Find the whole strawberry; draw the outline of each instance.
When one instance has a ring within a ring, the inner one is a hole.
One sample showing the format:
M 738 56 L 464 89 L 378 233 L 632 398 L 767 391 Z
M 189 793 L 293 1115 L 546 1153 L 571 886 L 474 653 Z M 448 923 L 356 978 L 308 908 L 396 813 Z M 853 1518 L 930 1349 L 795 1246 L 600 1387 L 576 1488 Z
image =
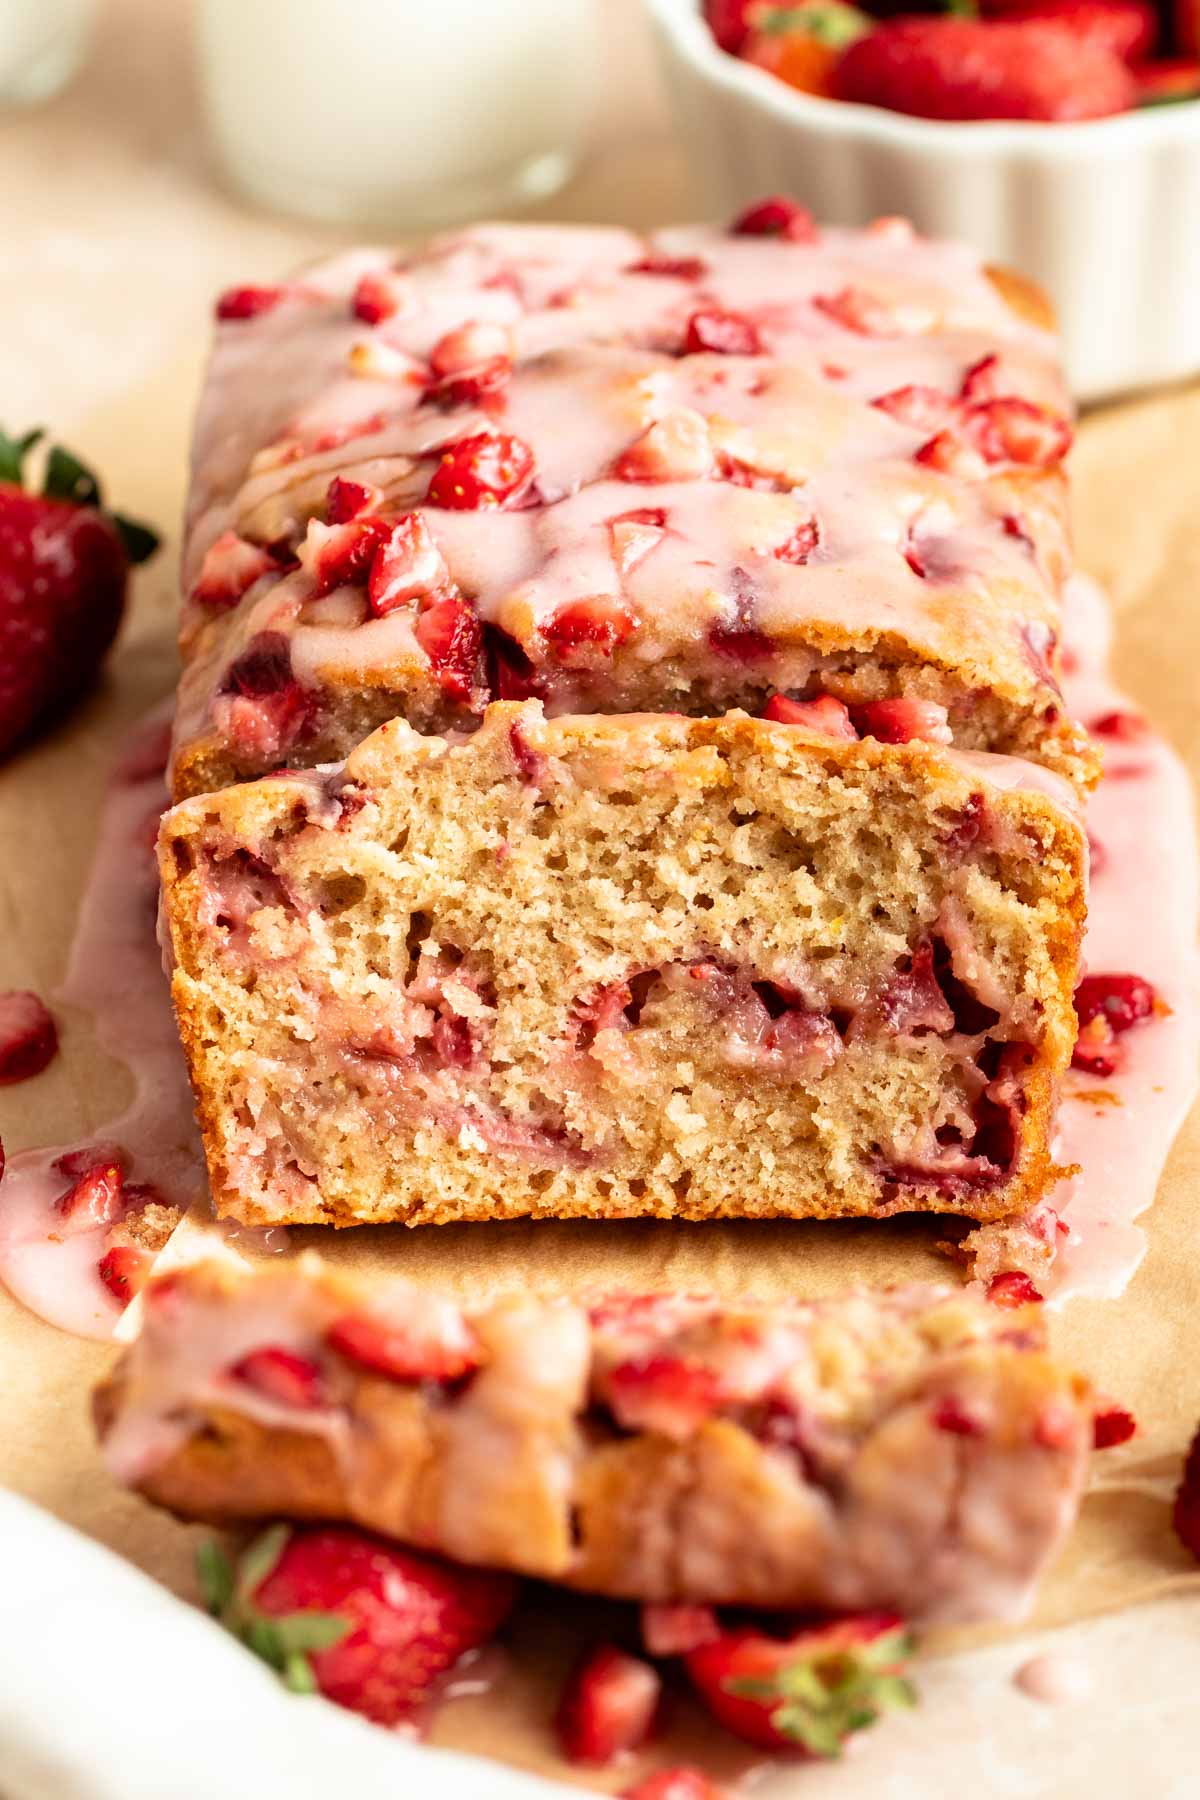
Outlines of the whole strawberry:
M 1009 20 L 1048 19 L 1067 25 L 1078 39 L 1092 39 L 1111 49 L 1126 62 L 1139 63 L 1151 54 L 1158 36 L 1158 17 L 1149 0 L 980 0 L 980 10 L 984 17 Z
M 466 1652 L 479 1648 L 493 1636 L 512 1608 L 517 1586 L 508 1575 L 462 1568 L 405 1551 L 381 1539 L 347 1528 L 294 1528 L 281 1524 L 269 1528 L 247 1548 L 235 1573 L 215 1543 L 201 1546 L 197 1570 L 210 1611 L 257 1654 L 277 1669 L 294 1692 L 316 1692 L 387 1727 L 416 1722 L 425 1714 L 441 1680 Z
M 1136 102 L 1136 86 L 1129 68 L 1108 44 L 1077 33 L 1063 20 L 1030 19 L 1013 22 L 947 17 L 902 19 L 882 24 L 843 51 L 832 77 L 835 97 L 926 118 L 963 121 L 993 119 L 1079 121 L 1128 111 Z
M 849 1736 L 874 1723 L 884 1711 L 914 1706 L 917 1697 L 903 1670 L 913 1644 L 901 1618 L 887 1612 L 843 1615 L 810 1625 L 783 1639 L 751 1629 L 733 1630 L 690 1651 L 685 1658 L 686 1671 L 709 1711 L 729 1730 L 748 1742 L 772 1750 L 800 1750 L 817 1757 L 837 1758 Z
M 43 492 L 30 492 L 23 484 L 23 460 L 42 434 L 35 431 L 16 441 L 0 430 L 0 755 L 6 754 L 49 715 L 75 699 L 90 682 L 115 635 L 123 613 L 129 566 L 151 556 L 159 540 L 146 528 L 104 511 L 97 481 L 74 457 L 57 446 L 49 450 Z

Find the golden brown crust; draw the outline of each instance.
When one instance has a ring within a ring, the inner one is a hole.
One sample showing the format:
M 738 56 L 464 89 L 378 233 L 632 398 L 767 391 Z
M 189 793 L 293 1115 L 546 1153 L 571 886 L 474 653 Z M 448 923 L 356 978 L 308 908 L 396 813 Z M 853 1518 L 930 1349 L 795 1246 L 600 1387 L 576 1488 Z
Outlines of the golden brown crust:
M 1045 291 L 1028 277 L 1003 265 L 987 264 L 984 271 L 989 281 L 1014 313 L 1025 322 L 1047 332 L 1056 332 L 1058 324 L 1055 308 Z

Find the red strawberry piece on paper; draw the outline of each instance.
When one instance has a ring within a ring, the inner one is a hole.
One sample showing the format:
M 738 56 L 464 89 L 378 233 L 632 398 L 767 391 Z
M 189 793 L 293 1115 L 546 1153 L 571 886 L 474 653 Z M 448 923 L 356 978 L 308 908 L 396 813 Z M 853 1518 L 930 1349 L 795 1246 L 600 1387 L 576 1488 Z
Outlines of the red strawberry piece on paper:
M 279 1404 L 304 1409 L 320 1405 L 324 1397 L 323 1377 L 319 1366 L 309 1358 L 283 1346 L 269 1345 L 250 1352 L 239 1360 L 230 1371 L 232 1377 Z
M 814 1757 L 837 1758 L 849 1736 L 874 1723 L 884 1712 L 914 1706 L 916 1693 L 904 1672 L 913 1642 L 902 1620 L 893 1613 L 846 1614 L 813 1624 L 786 1638 L 771 1637 L 752 1629 L 734 1631 L 686 1656 L 687 1674 L 710 1712 L 735 1735 L 770 1751 L 801 1750 Z
M 242 285 L 225 290 L 215 302 L 215 317 L 222 322 L 243 322 L 255 319 L 275 309 L 287 296 L 290 290 L 283 286 Z
M 449 587 L 449 574 L 443 557 L 423 515 L 411 512 L 397 519 L 377 542 L 368 577 L 368 600 L 373 615 L 381 617 L 419 597 L 435 594 Z
M 844 704 L 831 695 L 820 695 L 810 700 L 796 700 L 778 692 L 768 701 L 762 716 L 772 722 L 802 726 L 808 729 L 842 741 L 857 741 L 859 735 Z
M 54 445 L 48 453 L 41 493 L 24 486 L 25 457 L 43 435 L 37 430 L 16 441 L 0 431 L 0 756 L 6 754 L 42 722 L 76 699 L 88 687 L 114 638 L 124 611 L 129 567 L 150 557 L 159 541 L 147 528 L 103 510 L 101 490 L 92 474 L 63 448 Z
M 1158 36 L 1158 20 L 1154 7 L 1145 0 L 981 0 L 980 11 L 985 18 L 1013 21 L 1036 19 L 1053 21 L 1066 26 L 1079 41 L 1087 40 L 1106 48 L 1126 62 L 1140 64 L 1151 54 Z
M 818 242 L 819 234 L 812 212 L 786 196 L 771 196 L 745 209 L 730 225 L 731 235 L 778 237 L 797 244 L 812 244 Z
M 687 321 L 683 346 L 685 353 L 713 353 L 735 355 L 759 355 L 764 348 L 758 328 L 746 315 L 710 306 L 694 312 Z
M 241 537 L 232 529 L 221 534 L 206 550 L 197 579 L 191 591 L 191 599 L 214 612 L 226 611 L 237 605 L 244 594 L 263 576 L 280 571 L 280 565 L 270 551 Z
M 1018 1270 L 1009 1270 L 996 1274 L 989 1282 L 986 1293 L 989 1302 L 1002 1308 L 1013 1309 L 1029 1304 L 1042 1304 L 1044 1297 L 1028 1275 Z
M 1104 117 L 1129 110 L 1136 98 L 1135 82 L 1124 61 L 1106 44 L 1077 36 L 1065 22 L 1040 20 L 1002 22 L 952 17 L 902 19 L 882 23 L 846 48 L 834 70 L 834 92 L 838 98 L 917 116 L 945 120 L 1017 119 L 1067 121 Z
M 1133 1413 L 1111 1401 L 1097 1407 L 1093 1414 L 1093 1447 L 1098 1450 L 1115 1447 L 1132 1439 L 1138 1429 Z
M 112 1296 L 124 1307 L 133 1299 L 147 1279 L 153 1260 L 150 1254 L 133 1246 L 117 1245 L 108 1250 L 97 1265 L 100 1280 Z
M 614 596 L 601 594 L 570 602 L 556 610 L 541 626 L 542 634 L 563 660 L 570 661 L 577 651 L 591 649 L 607 657 L 635 631 L 637 624 L 635 615 Z
M 610 1644 L 598 1645 L 571 1674 L 561 1696 L 555 1722 L 564 1753 L 572 1763 L 603 1768 L 642 1745 L 652 1732 L 661 1697 L 661 1678 L 650 1664 Z
M 621 1800 L 725 1800 L 725 1790 L 716 1785 L 704 1772 L 691 1765 L 676 1765 L 655 1772 L 632 1788 L 623 1791 Z
M 463 1315 L 449 1304 L 432 1302 L 413 1319 L 387 1318 L 380 1313 L 361 1312 L 344 1315 L 333 1323 L 325 1336 L 329 1346 L 350 1361 L 375 1374 L 400 1382 L 452 1383 L 471 1373 L 481 1362 L 481 1348 L 475 1333 Z
M 410 1552 L 350 1528 L 296 1528 L 276 1524 L 260 1536 L 244 1553 L 235 1573 L 216 1544 L 202 1545 L 197 1568 L 209 1610 L 252 1650 L 277 1670 L 293 1692 L 315 1692 L 386 1727 L 423 1721 L 443 1681 L 464 1655 L 487 1644 L 507 1618 L 515 1599 L 516 1585 L 508 1575 L 463 1568 Z
M 1181 1477 L 1173 1502 L 1172 1522 L 1175 1533 L 1180 1542 L 1200 1561 L 1200 1428 L 1193 1437 L 1184 1461 Z
M 0 1086 L 16 1084 L 40 1074 L 54 1058 L 58 1047 L 57 1027 L 51 1014 L 37 995 L 27 990 L 10 990 L 0 994 Z
M 714 1641 L 721 1635 L 719 1620 L 713 1609 L 702 1605 L 661 1603 L 643 1605 L 641 1612 L 642 1640 L 649 1655 L 656 1657 L 677 1656 Z
M 478 432 L 453 443 L 443 452 L 431 478 L 426 497 L 430 505 L 452 510 L 478 510 L 511 505 L 523 495 L 532 480 L 535 465 L 533 453 L 521 439 L 505 433 Z
M 438 600 L 419 615 L 414 629 L 417 641 L 428 657 L 442 688 L 452 697 L 462 700 L 469 699 L 479 677 L 482 653 L 482 633 L 478 619 L 468 602 L 455 594 Z
M 1110 1076 L 1120 1068 L 1125 1058 L 1124 1046 L 1117 1043 L 1118 1036 L 1165 1009 L 1152 985 L 1139 976 L 1126 973 L 1086 975 L 1075 990 L 1075 1007 L 1080 1027 L 1072 1059 L 1072 1066 L 1097 1076 Z

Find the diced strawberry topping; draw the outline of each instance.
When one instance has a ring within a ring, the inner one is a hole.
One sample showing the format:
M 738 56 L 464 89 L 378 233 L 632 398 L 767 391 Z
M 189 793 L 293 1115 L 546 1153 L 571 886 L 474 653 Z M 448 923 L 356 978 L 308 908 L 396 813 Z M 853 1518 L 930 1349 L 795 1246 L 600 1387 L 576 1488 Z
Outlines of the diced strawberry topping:
M 647 508 L 624 515 L 609 521 L 609 532 L 614 562 L 622 575 L 627 575 L 640 564 L 663 540 L 665 515 L 662 509 Z
M 811 244 L 818 241 L 818 230 L 811 212 L 786 196 L 771 196 L 748 208 L 736 218 L 730 228 L 731 235 L 748 236 L 778 236 L 795 243 Z
M 860 733 L 886 743 L 900 743 L 921 740 L 946 746 L 953 741 L 946 707 L 934 701 L 912 696 L 897 696 L 892 698 L 860 704 L 854 708 L 853 717 Z
M 1123 1048 L 1116 1043 L 1116 1037 L 1163 1009 L 1154 986 L 1137 975 L 1121 973 L 1087 975 L 1077 986 L 1074 1005 L 1081 1025 L 1072 1060 L 1072 1066 L 1093 1074 L 1106 1076 L 1114 1073 L 1124 1060 Z
M 342 1315 L 328 1330 L 327 1341 L 331 1348 L 360 1366 L 394 1381 L 448 1383 L 458 1380 L 479 1366 L 482 1351 L 475 1333 L 461 1313 L 447 1302 L 432 1303 L 411 1320 L 387 1319 L 381 1315 L 364 1312 Z
M 449 595 L 437 601 L 419 615 L 414 628 L 417 641 L 428 657 L 442 687 L 453 698 L 467 700 L 479 678 L 482 652 L 482 633 L 478 619 L 468 602 L 456 595 Z
M 282 1346 L 272 1345 L 253 1351 L 241 1359 L 230 1371 L 232 1377 L 282 1405 L 300 1408 L 309 1408 L 321 1404 L 323 1397 L 323 1382 L 320 1369 L 312 1360 Z
M 751 319 L 742 314 L 714 307 L 694 311 L 687 323 L 684 341 L 685 353 L 713 353 L 737 355 L 754 355 L 762 352 L 763 344 L 757 327 Z
M 71 1187 L 55 1201 L 55 1210 L 62 1222 L 62 1228 L 68 1235 L 114 1224 L 124 1216 L 126 1208 L 123 1192 L 124 1177 L 121 1163 L 116 1159 L 109 1161 L 96 1160 L 83 1169 Z
M 705 1365 L 680 1356 L 652 1355 L 623 1362 L 610 1372 L 605 1385 L 607 1401 L 617 1422 L 629 1429 L 646 1430 L 677 1439 L 686 1438 L 713 1413 L 722 1395 L 717 1374 Z
M 191 591 L 191 599 L 215 611 L 225 611 L 236 605 L 249 588 L 265 575 L 279 572 L 280 564 L 270 551 L 241 537 L 232 529 L 221 534 L 206 551 L 197 580 Z
M 1117 1446 L 1128 1441 L 1136 1434 L 1137 1426 L 1134 1416 L 1126 1409 L 1114 1403 L 1110 1403 L 1098 1408 L 1093 1414 L 1093 1447 L 1098 1450 Z
M 541 627 L 542 634 L 563 660 L 569 662 L 580 649 L 594 650 L 607 657 L 636 630 L 637 618 L 614 596 L 601 594 L 570 602 L 557 610 Z
M 246 321 L 259 316 L 271 310 L 283 300 L 287 291 L 282 287 L 244 285 L 227 290 L 218 297 L 215 309 L 217 319 L 223 321 Z
M 936 1403 L 933 1414 L 933 1423 L 937 1429 L 952 1435 L 971 1437 L 982 1435 L 984 1429 L 981 1421 L 973 1414 L 954 1396 L 944 1396 Z
M 436 594 L 448 586 L 449 576 L 445 562 L 423 514 L 410 512 L 397 519 L 378 543 L 371 562 L 368 580 L 368 601 L 374 616 L 381 617 L 419 597 Z
M 511 375 L 513 363 L 512 335 L 507 327 L 491 321 L 474 321 L 449 331 L 434 345 L 430 359 L 434 378 L 433 391 L 437 398 L 455 404 L 474 404 L 498 393 Z
M 1067 420 L 1019 398 L 1001 397 L 971 406 L 963 419 L 963 427 L 971 443 L 989 462 L 1010 461 L 1027 466 L 1046 467 L 1060 462 L 1072 445 L 1073 429 Z
M 230 733 L 245 749 L 269 756 L 284 752 L 303 737 L 316 716 L 315 697 L 301 686 L 292 673 L 290 650 L 286 637 L 280 633 L 264 632 L 255 637 L 227 671 L 221 692 L 231 698 Z
M 752 664 L 770 659 L 776 653 L 776 642 L 767 634 L 749 627 L 719 625 L 712 628 L 709 633 L 709 644 L 714 651 L 733 660 L 747 664 Z
M 392 527 L 384 518 L 368 515 L 326 525 L 310 519 L 305 539 L 300 548 L 300 560 L 313 581 L 317 597 L 321 597 L 342 586 L 361 585 L 367 581 L 377 550 L 390 538 Z
M 700 1769 L 687 1765 L 676 1765 L 655 1772 L 632 1788 L 623 1791 L 621 1800 L 725 1800 L 724 1790 L 720 1788 Z
M 352 300 L 352 310 L 356 318 L 369 325 L 379 324 L 393 316 L 398 309 L 398 300 L 395 290 L 386 277 L 378 274 L 368 274 L 359 279 Z
M 1150 729 L 1147 721 L 1142 715 L 1123 710 L 1114 710 L 1095 719 L 1088 728 L 1092 734 L 1125 742 L 1136 742 L 1145 738 Z
M 914 460 L 918 463 L 962 480 L 981 480 L 987 473 L 986 461 L 979 451 L 967 444 L 952 430 L 940 430 L 914 452 Z
M 663 482 L 701 479 L 711 473 L 714 459 L 707 422 L 701 415 L 689 409 L 681 408 L 657 420 L 618 458 L 614 468 L 615 478 L 626 481 Z
M 1029 1304 L 1041 1304 L 1044 1297 L 1027 1274 L 1018 1270 L 1008 1270 L 995 1275 L 988 1284 L 986 1299 L 994 1305 L 1007 1309 L 1013 1309 Z
M 11 990 L 0 994 L 0 1086 L 16 1084 L 40 1074 L 55 1056 L 58 1046 L 57 1028 L 51 1014 L 37 995 L 27 990 Z
M 806 563 L 819 544 L 819 530 L 816 520 L 810 518 L 799 523 L 782 543 L 771 552 L 775 559 L 789 564 L 800 565 Z
M 118 1245 L 108 1250 L 97 1265 L 100 1280 L 117 1301 L 125 1305 L 137 1294 L 147 1278 L 153 1259 L 149 1254 L 132 1246 Z
M 603 1768 L 643 1744 L 651 1734 L 661 1697 L 661 1679 L 651 1665 L 611 1645 L 602 1644 L 593 1651 L 569 1678 L 560 1699 L 556 1721 L 559 1738 L 565 1755 L 572 1763 Z
M 960 395 L 963 400 L 972 403 L 985 402 L 999 398 L 1004 394 L 1000 358 L 993 353 L 982 357 L 965 371 L 960 388 Z
M 909 385 L 878 396 L 872 403 L 874 407 L 905 425 L 921 431 L 937 431 L 954 415 L 954 401 L 941 390 L 921 385 Z
M 648 254 L 627 268 L 626 273 L 637 273 L 696 282 L 702 279 L 708 272 L 708 266 L 702 259 L 693 257 L 673 257 L 656 254 Z
M 1196 1558 L 1200 1560 L 1200 1429 L 1193 1437 L 1184 1461 L 1180 1482 L 1173 1501 L 1172 1522 L 1174 1531 L 1180 1541 Z
M 444 451 L 430 481 L 426 497 L 429 504 L 452 510 L 474 510 L 507 506 L 518 499 L 531 482 L 534 469 L 534 454 L 523 441 L 509 434 L 479 432 L 462 439 Z
M 122 1146 L 110 1141 L 99 1140 L 93 1143 L 68 1151 L 55 1158 L 52 1164 L 53 1169 L 73 1183 L 99 1165 L 114 1164 L 121 1170 L 126 1166 L 127 1156 Z
M 923 313 L 894 306 L 866 290 L 849 285 L 833 294 L 814 296 L 813 304 L 816 309 L 846 329 L 861 335 L 875 337 L 895 337 L 926 328 L 930 322 Z
M 641 1610 L 641 1627 L 644 1646 L 651 1656 L 666 1657 L 684 1654 L 719 1637 L 720 1627 L 716 1613 L 707 1605 L 665 1604 L 645 1604 Z
M 777 692 L 769 700 L 762 716 L 771 721 L 791 725 L 797 725 L 841 741 L 857 741 L 858 735 L 846 706 L 831 695 L 823 694 L 811 700 L 796 700 Z
M 382 499 L 381 490 L 368 484 L 336 476 L 331 480 L 326 494 L 325 517 L 328 524 L 344 524 L 377 507 Z

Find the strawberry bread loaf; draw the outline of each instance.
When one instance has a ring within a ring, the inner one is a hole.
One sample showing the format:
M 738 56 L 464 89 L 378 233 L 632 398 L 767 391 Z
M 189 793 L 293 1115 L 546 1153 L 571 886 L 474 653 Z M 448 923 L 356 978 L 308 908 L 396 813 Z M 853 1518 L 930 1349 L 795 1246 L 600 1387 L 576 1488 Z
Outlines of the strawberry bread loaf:
M 489 700 L 542 699 L 548 714 L 676 710 L 698 715 L 828 701 L 859 735 L 1021 754 L 1086 784 L 1095 773 L 1087 739 L 1064 713 L 1056 682 L 1060 587 L 1069 567 L 1062 460 L 1072 435 L 1044 303 L 1018 280 L 987 269 L 966 248 L 920 240 L 902 220 L 859 231 L 817 229 L 800 208 L 774 200 L 723 230 L 679 227 L 642 238 L 622 229 L 485 226 L 447 237 L 399 260 L 380 252 L 349 252 L 281 287 L 233 289 L 221 299 L 216 350 L 198 422 L 185 556 L 184 659 L 172 776 L 177 798 L 271 770 L 339 759 L 379 723 L 399 715 L 423 732 L 475 728 Z
M 445 740 L 392 720 L 337 767 L 288 772 L 179 803 L 164 816 L 159 847 L 177 1007 L 218 1211 L 248 1223 L 426 1223 L 519 1216 L 873 1216 L 927 1209 L 991 1220 L 1029 1208 L 1054 1174 L 1051 1139 L 1057 1081 L 1071 1054 L 1086 845 L 1069 784 L 1038 765 L 923 743 L 892 744 L 749 715 L 544 717 L 539 701 L 492 704 L 478 732 Z
M 170 1271 L 145 1290 L 143 1329 L 98 1393 L 95 1410 L 107 1464 L 119 1478 L 180 1515 L 225 1523 L 275 1516 L 349 1521 L 466 1563 L 502 1568 L 625 1599 L 781 1608 L 889 1606 L 922 1623 L 1018 1616 L 1074 1517 L 1093 1434 L 1088 1386 L 1046 1354 L 1037 1307 L 1003 1311 L 969 1294 L 931 1287 L 857 1292 L 828 1301 L 763 1305 L 687 1295 L 574 1299 L 507 1294 L 463 1311 L 448 1299 L 394 1281 L 373 1285 L 327 1270 L 309 1253 L 289 1266 L 259 1271 L 213 1260 Z

